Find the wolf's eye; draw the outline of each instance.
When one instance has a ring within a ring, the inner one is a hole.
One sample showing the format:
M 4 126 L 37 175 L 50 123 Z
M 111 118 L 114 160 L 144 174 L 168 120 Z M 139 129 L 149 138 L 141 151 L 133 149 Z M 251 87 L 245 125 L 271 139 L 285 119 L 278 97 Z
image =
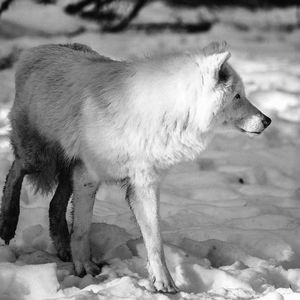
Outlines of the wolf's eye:
M 235 97 L 235 99 L 240 99 L 241 98 L 240 94 L 236 94 Z

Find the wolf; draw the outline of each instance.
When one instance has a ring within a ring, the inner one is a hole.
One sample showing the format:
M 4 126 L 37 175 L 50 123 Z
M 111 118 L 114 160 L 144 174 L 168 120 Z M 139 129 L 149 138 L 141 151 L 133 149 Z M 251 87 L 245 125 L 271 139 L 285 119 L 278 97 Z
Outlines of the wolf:
M 248 101 L 241 78 L 228 62 L 231 55 L 225 42 L 214 42 L 203 49 L 180 53 L 158 54 L 129 61 L 121 61 L 102 56 L 87 46 L 79 44 L 44 45 L 29 49 L 22 53 L 17 65 L 15 81 L 16 85 L 15 101 L 10 113 L 11 131 L 10 138 L 15 158 L 7 176 L 2 199 L 0 225 L 0 236 L 7 244 L 14 237 L 19 215 L 19 202 L 22 180 L 26 175 L 39 192 L 48 193 L 56 189 L 50 204 L 49 212 L 50 234 L 60 257 L 65 260 L 72 259 L 77 275 L 88 273 L 94 275 L 100 272 L 100 268 L 90 259 L 89 235 L 96 191 L 103 182 L 117 182 L 126 188 L 126 198 L 139 226 L 147 252 L 150 279 L 156 291 L 174 293 L 178 291 L 166 265 L 159 223 L 159 190 L 162 179 L 172 166 L 180 162 L 195 159 L 206 147 L 217 127 L 230 126 L 248 134 L 257 135 L 270 125 L 271 120 Z M 73 222 L 70 235 L 65 217 L 66 207 L 73 194 Z

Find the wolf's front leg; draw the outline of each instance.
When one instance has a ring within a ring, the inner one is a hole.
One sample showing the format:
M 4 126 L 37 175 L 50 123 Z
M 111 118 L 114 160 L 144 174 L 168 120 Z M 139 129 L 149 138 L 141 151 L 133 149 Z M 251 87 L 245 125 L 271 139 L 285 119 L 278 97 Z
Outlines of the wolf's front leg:
M 150 277 L 154 286 L 157 291 L 168 293 L 175 293 L 178 291 L 168 270 L 166 265 L 162 242 L 159 225 L 159 195 L 158 186 L 154 185 L 147 185 L 143 186 L 132 183 L 128 186 L 126 197 L 139 225 L 144 241 L 147 252 L 148 260 L 148 269 Z
M 89 239 L 89 233 L 91 225 L 94 202 L 99 183 L 92 180 L 83 164 L 79 164 L 74 168 L 73 175 L 73 226 L 71 236 L 71 249 L 73 264 L 74 262 L 75 271 L 80 277 L 87 273 L 92 275 L 96 275 L 100 272 L 100 268 L 89 259 L 91 259 Z

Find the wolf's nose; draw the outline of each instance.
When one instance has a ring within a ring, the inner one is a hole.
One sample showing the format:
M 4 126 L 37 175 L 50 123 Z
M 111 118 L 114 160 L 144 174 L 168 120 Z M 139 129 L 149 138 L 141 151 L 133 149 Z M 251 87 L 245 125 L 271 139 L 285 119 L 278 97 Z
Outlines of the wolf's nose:
M 271 123 L 271 119 L 268 117 L 266 115 L 262 121 L 263 124 L 266 129 Z

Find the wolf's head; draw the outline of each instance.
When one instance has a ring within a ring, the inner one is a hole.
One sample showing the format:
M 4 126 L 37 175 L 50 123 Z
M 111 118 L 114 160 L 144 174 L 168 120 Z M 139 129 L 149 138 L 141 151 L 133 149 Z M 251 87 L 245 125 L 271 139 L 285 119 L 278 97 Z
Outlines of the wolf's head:
M 214 95 L 212 99 L 208 99 L 208 101 L 214 101 L 214 107 L 218 107 L 214 112 L 218 124 L 226 124 L 231 125 L 243 132 L 254 134 L 259 134 L 270 125 L 271 119 L 265 115 L 252 104 L 249 101 L 246 96 L 243 83 L 240 77 L 234 69 L 227 62 L 230 57 L 230 54 L 227 50 L 227 46 L 225 42 L 220 43 L 214 42 L 203 49 L 204 57 L 200 64 L 206 69 L 206 75 L 208 76 L 209 80 L 207 95 Z

